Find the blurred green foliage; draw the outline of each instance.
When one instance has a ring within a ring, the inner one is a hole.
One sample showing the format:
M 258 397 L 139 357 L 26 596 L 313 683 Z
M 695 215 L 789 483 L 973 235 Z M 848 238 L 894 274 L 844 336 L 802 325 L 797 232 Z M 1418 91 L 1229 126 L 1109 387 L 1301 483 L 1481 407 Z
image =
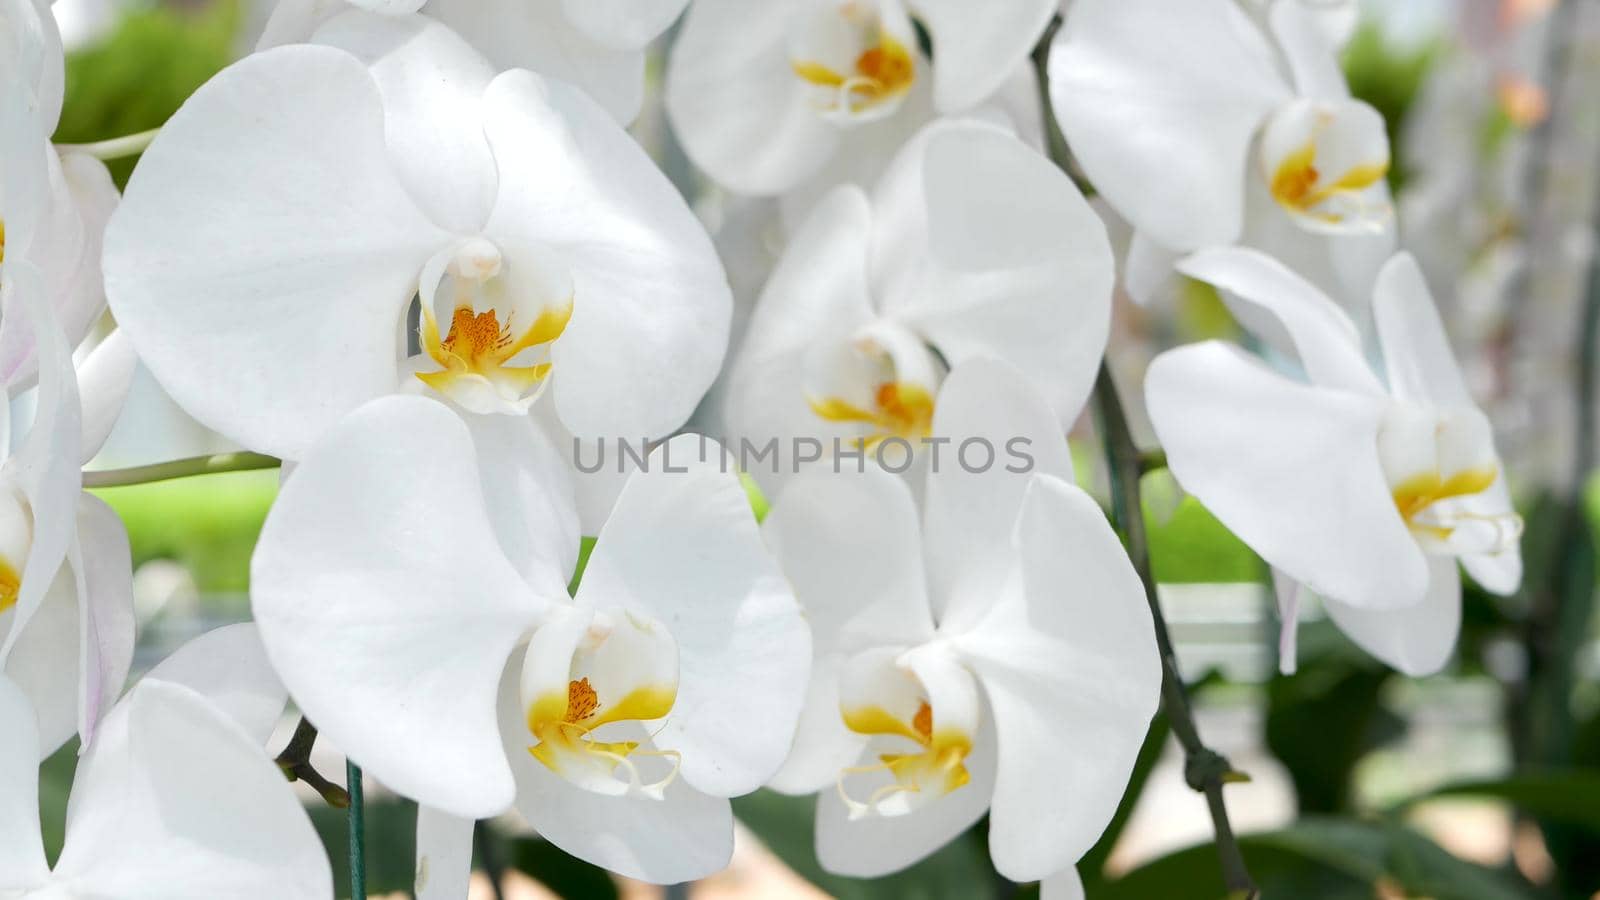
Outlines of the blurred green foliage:
M 1440 44 L 1434 40 L 1414 49 L 1398 47 L 1390 42 L 1380 27 L 1369 22 L 1362 25 L 1345 50 L 1344 68 L 1352 95 L 1368 103 L 1384 116 L 1391 148 L 1390 188 L 1397 192 L 1403 187 L 1408 174 L 1405 170 L 1401 134 L 1409 110 L 1440 51 Z
M 276 470 L 217 474 L 143 485 L 95 490 L 121 517 L 128 529 L 135 566 L 154 559 L 171 559 L 185 566 L 193 575 L 200 590 L 205 593 L 239 593 L 248 589 L 250 554 L 277 490 L 279 476 Z

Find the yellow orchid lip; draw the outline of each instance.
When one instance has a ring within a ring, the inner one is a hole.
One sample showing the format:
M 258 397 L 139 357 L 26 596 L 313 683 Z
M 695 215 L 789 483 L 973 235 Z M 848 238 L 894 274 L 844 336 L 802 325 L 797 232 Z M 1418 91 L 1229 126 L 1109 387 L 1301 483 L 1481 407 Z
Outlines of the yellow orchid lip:
M 830 100 L 822 104 L 824 110 L 858 114 L 901 97 L 909 91 L 916 78 L 915 59 L 905 45 L 880 29 L 875 44 L 866 48 L 855 58 L 852 71 L 841 72 L 824 63 L 813 60 L 794 60 L 791 64 L 794 73 L 804 82 L 833 92 Z
M 934 395 L 921 385 L 905 382 L 885 382 L 878 385 L 874 392 L 873 409 L 865 409 L 839 397 L 808 397 L 808 405 L 817 416 L 831 422 L 865 424 L 872 430 L 859 440 L 863 449 L 871 450 L 890 437 L 916 441 L 931 435 L 934 406 Z
M 528 710 L 527 725 L 537 742 L 527 748 L 531 755 L 556 774 L 570 780 L 600 771 L 608 778 L 606 793 L 639 793 L 661 800 L 666 787 L 676 779 L 682 755 L 672 750 L 640 750 L 638 741 L 598 741 L 592 733 L 605 724 L 628 721 L 647 721 L 665 718 L 675 705 L 676 687 L 647 685 L 636 688 L 614 703 L 604 703 L 587 677 L 569 681 L 565 695 L 551 691 L 538 697 Z M 633 759 L 639 757 L 659 757 L 671 760 L 672 768 L 662 779 L 645 784 Z M 625 777 L 617 780 L 613 774 L 620 769 Z
M 944 796 L 968 784 L 972 778 L 964 762 L 972 749 L 972 738 L 957 729 L 935 729 L 931 705 L 924 699 L 909 722 L 901 720 L 880 706 L 867 706 L 841 710 L 846 727 L 859 734 L 905 738 L 920 746 L 921 752 L 879 754 L 879 763 L 842 769 L 837 784 L 837 790 L 852 819 L 873 815 L 896 815 L 911 811 L 909 805 L 902 811 L 888 811 L 882 804 L 891 797 L 911 795 Z M 865 801 L 854 799 L 847 790 L 845 783 L 850 777 L 886 771 L 895 781 L 876 789 Z
M 478 312 L 465 302 L 455 308 L 448 331 L 441 340 L 438 322 L 432 310 L 424 303 L 422 310 L 421 344 L 425 354 L 441 367 L 438 371 L 416 373 L 416 378 L 448 397 L 465 379 L 481 377 L 509 398 L 519 398 L 549 375 L 551 363 L 513 367 L 507 363 L 524 350 L 553 342 L 563 334 L 573 312 L 573 302 L 570 297 L 565 303 L 544 309 L 527 329 L 514 336 L 511 316 L 502 324 L 495 309 Z
M 19 571 L 8 559 L 0 557 L 0 614 L 15 606 L 19 595 L 21 578 Z
M 1357 165 L 1348 169 L 1331 180 L 1325 181 L 1316 163 L 1317 147 L 1313 140 L 1283 159 L 1271 179 L 1270 192 L 1278 203 L 1291 211 L 1331 225 L 1347 223 L 1350 215 L 1342 210 L 1324 208 L 1332 200 L 1357 194 L 1381 182 L 1388 175 L 1389 161 Z

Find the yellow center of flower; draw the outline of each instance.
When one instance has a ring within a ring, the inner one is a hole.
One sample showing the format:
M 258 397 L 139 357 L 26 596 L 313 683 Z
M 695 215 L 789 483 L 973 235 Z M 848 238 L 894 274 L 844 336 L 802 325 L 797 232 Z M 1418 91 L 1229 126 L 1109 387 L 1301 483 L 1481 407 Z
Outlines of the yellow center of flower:
M 1392 493 L 1397 509 L 1409 527 L 1422 531 L 1441 540 L 1447 540 L 1456 529 L 1452 526 L 1425 521 L 1424 513 L 1435 504 L 1446 500 L 1478 494 L 1490 488 L 1498 478 L 1498 466 L 1487 466 L 1460 471 L 1446 478 L 1437 472 L 1429 472 L 1408 478 L 1393 488 Z
M 19 572 L 8 560 L 0 557 L 0 614 L 14 606 L 17 602 L 21 580 Z
M 518 394 L 525 392 L 547 376 L 551 368 L 550 362 L 527 366 L 507 365 L 521 351 L 554 341 L 562 335 L 572 315 L 573 304 L 569 299 L 564 305 L 544 310 L 527 329 L 517 333 L 510 315 L 502 325 L 497 310 L 476 311 L 468 304 L 458 305 L 454 310 L 448 332 L 441 340 L 438 323 L 431 309 L 424 304 L 421 340 L 422 348 L 442 370 L 417 373 L 417 378 L 444 394 L 462 378 L 476 376 Z
M 918 385 L 902 382 L 885 382 L 876 387 L 872 409 L 864 409 L 838 397 L 809 397 L 808 403 L 815 414 L 827 421 L 861 423 L 874 429 L 859 441 L 869 451 L 892 436 L 916 442 L 930 435 L 935 401 L 931 393 Z
M 942 796 L 969 784 L 971 777 L 964 761 L 972 749 L 971 738 L 958 730 L 936 730 L 931 705 L 924 699 L 908 723 L 878 705 L 843 710 L 843 720 L 848 729 L 861 734 L 876 736 L 896 736 L 910 740 L 922 748 L 920 752 L 879 754 L 880 764 L 845 768 L 838 782 L 838 790 L 853 819 L 874 813 L 889 814 L 881 804 L 895 795 L 922 795 Z M 852 798 L 845 790 L 846 777 L 886 771 L 895 781 L 877 789 L 864 802 Z
M 1274 173 L 1270 185 L 1271 194 L 1276 201 L 1289 210 L 1335 225 L 1345 223 L 1347 214 L 1333 209 L 1318 209 L 1329 201 L 1339 197 L 1357 194 L 1380 182 L 1387 174 L 1388 162 L 1355 165 L 1326 183 L 1316 163 L 1317 151 L 1316 141 L 1312 140 L 1284 158 Z
M 828 109 L 841 109 L 846 112 L 856 113 L 905 94 L 915 81 L 915 62 L 907 47 L 880 29 L 876 43 L 862 51 L 855 60 L 852 72 L 840 72 L 822 62 L 806 60 L 792 61 L 792 68 L 796 75 L 809 84 L 837 91 L 837 101 L 828 105 Z
M 539 697 L 528 711 L 528 728 L 539 742 L 527 748 L 530 754 L 555 773 L 587 787 L 609 793 L 625 793 L 629 787 L 656 798 L 677 775 L 679 755 L 676 751 L 640 751 L 638 741 L 601 742 L 592 737 L 593 730 L 614 722 L 655 720 L 667 717 L 675 703 L 676 689 L 648 686 L 634 689 L 613 704 L 605 705 L 587 677 L 570 681 L 564 697 L 556 692 Z M 631 758 L 640 756 L 665 757 L 673 761 L 672 770 L 663 780 L 644 785 Z M 611 775 L 619 768 L 624 771 L 627 780 L 617 780 Z

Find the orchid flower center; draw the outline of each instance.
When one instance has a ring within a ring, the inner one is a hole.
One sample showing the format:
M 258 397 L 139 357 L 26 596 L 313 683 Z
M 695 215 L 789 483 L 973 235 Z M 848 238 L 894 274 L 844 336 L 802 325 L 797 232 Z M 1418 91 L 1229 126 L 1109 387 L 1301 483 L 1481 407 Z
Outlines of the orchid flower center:
M 536 631 L 525 659 L 522 692 L 528 730 L 534 741 L 527 750 L 548 769 L 581 788 L 609 796 L 640 795 L 659 800 L 678 774 L 680 753 L 643 746 L 649 738 L 641 723 L 667 718 L 676 702 L 678 662 L 675 642 L 660 623 L 624 613 L 575 612 Z M 666 768 L 660 777 L 647 781 L 639 763 L 649 759 Z M 564 651 L 566 656 L 551 658 L 546 653 Z
M 1397 405 L 1386 415 L 1379 439 L 1380 453 L 1397 510 L 1424 550 L 1451 555 L 1500 553 L 1515 547 L 1524 525 L 1502 492 L 1492 492 L 1503 472 L 1494 452 L 1488 422 L 1477 410 L 1438 412 Z
M 0 263 L 4 263 L 6 238 L 5 229 L 5 224 L 3 218 L 0 218 Z
M 979 716 L 978 692 L 969 672 L 933 645 L 906 651 L 884 647 L 862 653 L 848 662 L 840 676 L 840 709 L 843 722 L 850 731 L 873 738 L 868 745 L 877 762 L 842 768 L 836 786 L 852 820 L 870 816 L 893 817 L 905 815 L 968 784 L 972 778 L 965 762 L 972 749 Z
M 875 120 L 894 113 L 916 79 L 916 60 L 908 46 L 909 21 L 895 22 L 885 18 L 872 2 L 851 0 L 826 5 L 805 19 L 790 45 L 791 67 L 798 78 L 810 89 L 813 105 L 824 118 L 844 123 Z
M 33 522 L 26 500 L 13 488 L 0 488 L 0 615 L 14 607 L 18 598 L 26 560 L 33 541 Z
M 1285 105 L 1269 119 L 1260 141 L 1260 166 L 1272 197 L 1302 228 L 1323 233 L 1376 233 L 1385 230 L 1393 209 L 1381 187 L 1390 165 L 1390 151 L 1382 117 L 1369 106 L 1358 101 L 1316 101 L 1301 99 Z
M 419 342 L 427 360 L 438 368 L 415 373 L 419 380 L 471 412 L 524 413 L 541 392 L 552 369 L 551 348 L 563 333 L 574 311 L 570 279 L 559 265 L 535 266 L 543 271 L 513 273 L 494 245 L 480 238 L 468 240 L 438 256 L 424 270 Z M 441 335 L 441 320 L 450 323 Z
M 808 359 L 807 401 L 814 414 L 827 422 L 848 424 L 859 428 L 858 444 L 865 450 L 872 450 L 889 438 L 900 438 L 915 445 L 931 433 L 935 399 L 942 368 L 932 351 L 918 337 L 893 323 L 877 322 L 862 331 L 845 344 L 821 348 Z

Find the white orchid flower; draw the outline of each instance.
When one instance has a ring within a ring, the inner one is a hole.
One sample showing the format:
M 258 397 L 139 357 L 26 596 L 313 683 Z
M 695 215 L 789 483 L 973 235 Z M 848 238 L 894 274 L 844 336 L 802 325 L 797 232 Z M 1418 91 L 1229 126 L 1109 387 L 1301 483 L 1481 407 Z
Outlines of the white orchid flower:
M 1204 0 L 1175 4 L 1159 0 L 1078 0 L 1071 5 L 1050 54 L 1050 92 L 1059 124 L 1080 164 L 1098 190 L 1137 230 L 1127 264 L 1129 290 L 1140 300 L 1156 294 L 1178 256 L 1195 250 L 1243 242 L 1287 260 L 1338 297 L 1368 297 L 1372 276 L 1393 247 L 1392 209 L 1385 180 L 1391 154 L 1382 117 L 1368 105 L 1350 97 L 1333 45 L 1305 0 L 1275 0 L 1263 13 L 1271 28 L 1263 29 L 1233 0 Z
M 685 420 L 721 365 L 732 307 L 726 280 L 704 229 L 641 148 L 594 103 L 574 88 L 519 69 L 500 74 L 450 30 L 427 18 L 351 11 L 322 25 L 315 45 L 286 46 L 256 54 L 228 68 L 193 95 L 147 150 L 107 234 L 106 273 L 113 310 L 157 380 L 200 422 L 249 448 L 293 459 L 330 423 L 374 396 L 429 389 L 469 412 L 522 415 L 548 390 L 561 425 L 575 434 L 644 437 L 668 435 Z M 419 354 L 407 359 L 406 320 L 413 296 L 420 296 Z
M 575 599 L 565 591 L 577 557 L 577 537 L 543 523 L 571 515 L 571 498 L 552 491 L 542 507 L 525 507 L 519 528 L 507 529 L 493 497 L 517 487 L 475 461 L 484 452 L 453 412 L 427 398 L 389 397 L 368 403 L 331 429 L 289 478 L 263 530 L 252 566 L 253 607 L 271 658 L 307 717 L 376 779 L 429 808 L 419 825 L 419 894 L 458 882 L 470 857 L 470 819 L 495 815 L 514 805 L 541 834 L 570 853 L 626 875 L 656 882 L 690 881 L 722 868 L 731 854 L 732 820 L 727 798 L 755 790 L 782 764 L 800 708 L 811 647 L 807 627 L 776 565 L 766 553 L 738 478 L 715 458 L 701 460 L 695 435 L 670 440 L 628 481 L 596 544 Z
M 934 430 L 953 439 L 1028 437 L 1038 458 L 1031 473 L 994 469 L 971 471 L 950 461 L 931 470 L 922 522 L 906 482 L 873 468 L 860 475 L 812 471 L 792 481 L 765 522 L 764 534 L 778 555 L 813 626 L 816 654 L 808 698 L 792 755 L 772 786 L 798 793 L 820 790 L 816 850 L 825 869 L 867 878 L 898 870 L 928 855 L 989 812 L 989 848 L 998 872 L 1015 881 L 1037 881 L 1074 864 L 1097 840 L 1116 808 L 1158 701 L 1161 676 L 1153 626 L 1139 579 L 1098 504 L 1072 483 L 1070 460 L 1056 415 L 1018 371 L 996 360 L 976 359 L 956 366 L 941 392 Z
M 284 704 L 285 693 L 272 674 L 252 625 L 224 628 L 189 643 L 148 675 L 106 715 L 100 735 L 79 760 L 67 810 L 65 843 L 54 869 L 47 865 L 38 819 L 39 730 L 26 693 L 0 675 L 0 726 L 7 738 L 0 746 L 0 892 L 8 897 L 68 900 L 97 898 L 181 900 L 224 897 L 252 900 L 296 900 L 333 897 L 331 868 L 311 821 L 261 743 Z M 232 801 L 219 806 L 219 791 Z
M 526 69 L 576 85 L 592 97 L 622 125 L 636 119 L 645 99 L 646 47 L 673 24 L 689 0 L 347 0 L 279 0 L 257 45 L 257 50 L 308 40 L 322 23 L 352 6 L 383 14 L 401 16 L 421 12 L 444 23 L 470 41 L 498 70 Z
M 1228 343 L 1208 342 L 1168 351 L 1152 363 L 1145 383 L 1149 412 L 1175 478 L 1284 577 L 1321 596 L 1333 621 L 1366 651 L 1409 675 L 1429 674 L 1443 666 L 1453 649 L 1460 622 L 1459 561 L 1488 591 L 1513 593 L 1522 577 L 1518 543 L 1521 530 L 1487 420 L 1468 393 L 1420 269 L 1408 254 L 1397 255 L 1380 271 L 1372 304 L 1387 382 L 1368 365 L 1355 326 L 1331 300 L 1280 263 L 1254 251 L 1228 248 L 1201 252 L 1184 260 L 1181 270 L 1260 306 L 1281 321 L 1305 368 L 1305 381 L 1282 375 Z M 1291 667 L 1297 590 L 1285 590 L 1285 658 Z
M 767 486 L 779 485 L 791 468 L 787 453 L 797 438 L 815 438 L 830 453 L 835 439 L 872 454 L 892 439 L 907 446 L 883 446 L 885 462 L 928 437 L 945 368 L 982 354 L 1007 358 L 1037 384 L 1064 422 L 1076 417 L 1090 391 L 1109 333 L 1114 264 L 1103 224 L 1064 173 L 1020 141 L 992 124 L 952 120 L 933 125 L 902 151 L 871 195 L 853 186 L 840 186 L 825 196 L 791 241 L 758 302 L 746 336 L 728 375 L 726 420 L 733 435 L 757 442 L 779 438 L 780 459 L 771 466 L 752 466 L 752 473 Z
M 966 112 L 994 96 L 1021 67 L 1056 9 L 1054 0 L 1000 0 L 979 4 L 956 0 L 694 0 L 673 48 L 667 72 L 666 103 L 677 133 L 690 157 L 718 183 L 741 194 L 780 195 L 828 170 L 823 188 L 845 181 L 868 182 L 894 149 L 936 114 Z M 924 26 L 932 44 L 932 61 L 922 54 L 913 18 Z
M 25 265 L 31 268 L 30 289 L 40 291 L 54 310 L 53 318 L 72 346 L 78 345 L 105 307 L 100 271 L 100 251 L 105 223 L 117 201 L 117 192 L 103 163 L 86 153 L 58 150 L 49 142 L 60 117 L 64 88 L 64 60 L 61 39 L 47 3 L 31 0 L 0 0 L 0 116 L 0 285 L 21 278 L 15 270 Z M 31 331 L 22 315 L 8 305 L 0 320 L 0 384 L 14 385 L 31 380 L 38 366 Z
M 55 319 L 39 269 L 23 258 L 5 263 L 4 283 L 0 287 L 0 313 L 12 333 L 33 350 L 37 373 L 33 417 L 13 454 L 4 452 L 10 443 L 10 402 L 0 404 L 5 440 L 0 441 L 0 669 L 27 694 L 37 711 L 42 753 L 49 755 L 76 731 L 88 745 L 103 714 L 120 693 L 133 655 L 134 627 L 128 538 L 119 517 L 99 499 L 81 491 L 80 467 L 102 446 L 119 412 L 135 362 L 130 345 L 116 333 L 87 356 L 79 373 Z M 7 385 L 6 400 L 16 398 L 20 384 Z

